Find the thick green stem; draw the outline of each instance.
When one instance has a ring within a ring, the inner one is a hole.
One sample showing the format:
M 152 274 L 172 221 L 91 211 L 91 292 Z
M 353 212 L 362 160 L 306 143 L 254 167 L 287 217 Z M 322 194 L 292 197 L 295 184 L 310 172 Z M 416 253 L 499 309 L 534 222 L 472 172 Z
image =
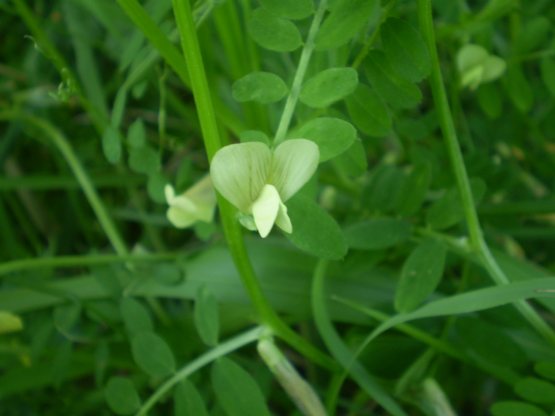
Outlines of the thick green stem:
M 241 229 L 235 217 L 235 209 L 220 196 L 218 202 L 225 236 L 233 259 L 245 287 L 254 306 L 262 321 L 269 326 L 282 338 L 292 346 L 321 364 L 328 367 L 334 367 L 334 363 L 331 359 L 308 343 L 285 324 L 270 305 L 263 293 L 248 256 L 244 242 Z M 204 142 L 209 161 L 214 155 L 222 146 L 215 114 L 195 27 L 193 21 L 189 0 L 173 0 L 174 12 L 181 39 L 182 47 L 189 74 L 192 89 L 197 109 Z
M 482 230 L 476 210 L 467 172 L 457 136 L 456 130 L 444 85 L 437 51 L 432 12 L 431 0 L 418 0 L 418 7 L 420 27 L 429 50 L 431 58 L 432 70 L 430 84 L 440 125 L 446 145 L 461 199 L 470 238 L 470 246 L 479 256 L 483 265 L 494 282 L 499 285 L 508 284 L 509 280 L 492 255 L 484 239 Z M 526 301 L 516 302 L 515 306 L 528 322 L 546 339 L 555 345 L 555 333 Z
M 144 403 L 136 414 L 136 416 L 146 415 L 151 408 L 170 390 L 178 383 L 188 377 L 196 371 L 219 358 L 228 354 L 259 339 L 265 331 L 265 327 L 256 327 L 227 341 L 222 343 L 211 350 L 192 361 L 180 370 L 172 377 L 160 386 L 148 400 Z
M 302 85 L 315 44 L 315 40 L 326 9 L 327 0 L 321 0 L 317 11 L 310 27 L 308 35 L 304 45 L 296 72 L 293 81 L 290 92 L 286 101 L 282 115 L 275 135 L 274 142 L 275 146 L 285 139 L 301 90 Z

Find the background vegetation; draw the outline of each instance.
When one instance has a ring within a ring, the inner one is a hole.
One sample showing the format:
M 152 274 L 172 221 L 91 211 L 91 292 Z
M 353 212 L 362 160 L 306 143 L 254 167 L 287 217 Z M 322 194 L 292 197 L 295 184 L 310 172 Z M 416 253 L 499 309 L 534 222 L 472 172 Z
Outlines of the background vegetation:
M 430 1 L 426 0 L 199 0 L 190 4 L 185 0 L 0 0 L 0 370 L 0 412 L 4 415 L 156 414 L 197 415 L 331 414 L 344 415 L 555 415 L 555 276 L 555 142 L 555 5 L 549 0 Z M 312 180 L 286 204 L 294 227 L 291 235 L 275 230 L 265 240 L 239 226 L 234 208 L 220 197 L 214 221 L 176 230 L 166 218 L 165 184 L 172 184 L 180 194 L 208 174 L 210 158 L 226 143 L 260 141 L 269 145 L 300 136 L 316 142 L 320 149 L 320 165 Z

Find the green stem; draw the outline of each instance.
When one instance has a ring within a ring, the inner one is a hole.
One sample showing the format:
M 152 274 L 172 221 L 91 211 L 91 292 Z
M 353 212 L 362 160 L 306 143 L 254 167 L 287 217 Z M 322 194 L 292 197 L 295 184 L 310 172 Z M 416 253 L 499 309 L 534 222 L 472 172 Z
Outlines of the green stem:
M 290 92 L 286 101 L 274 139 L 275 146 L 280 143 L 285 139 L 301 90 L 302 85 L 315 44 L 315 40 L 326 9 L 327 0 L 321 0 L 313 20 L 311 24 L 307 38 L 300 57 L 299 63 L 293 81 Z
M 51 140 L 61 153 L 75 176 L 95 214 L 101 226 L 118 255 L 124 256 L 128 255 L 128 250 L 123 240 L 96 191 L 91 180 L 81 164 L 65 136 L 61 132 L 48 122 L 36 117 L 11 111 L 0 112 L 0 120 L 10 120 L 19 119 L 35 127 Z
M 23 259 L 11 261 L 0 264 L 0 276 L 19 271 L 48 268 L 68 268 L 117 263 L 125 263 L 154 262 L 168 260 L 174 260 L 178 254 L 168 253 L 160 253 L 162 254 L 142 255 L 105 255 L 93 254 L 70 256 L 44 257 Z
M 456 129 L 449 105 L 443 81 L 436 45 L 435 35 L 432 12 L 431 0 L 418 0 L 418 9 L 420 26 L 429 50 L 432 64 L 432 70 L 430 83 L 437 113 L 460 195 L 470 238 L 470 244 L 472 248 L 479 256 L 484 266 L 495 283 L 501 285 L 509 283 L 509 279 L 501 269 L 492 255 L 489 248 L 484 239 L 482 230 L 476 210 L 467 172 L 457 136 Z M 526 301 L 520 301 L 514 305 L 524 317 L 545 339 L 555 345 L 555 332 L 537 313 Z
M 273 329 L 277 335 L 281 337 L 292 346 L 322 365 L 333 368 L 335 363 L 331 359 L 308 343 L 285 324 L 271 306 L 263 293 L 248 256 L 244 242 L 241 229 L 235 217 L 235 210 L 224 198 L 218 197 L 218 203 L 225 236 L 229 249 L 242 281 L 256 310 L 262 321 Z M 209 161 L 214 155 L 222 146 L 213 105 L 192 15 L 189 0 L 173 0 L 174 12 L 181 39 L 182 47 L 190 78 L 193 94 L 198 113 L 204 142 Z
M 196 371 L 219 358 L 228 354 L 242 347 L 258 340 L 266 330 L 263 326 L 259 326 L 224 342 L 192 361 L 180 370 L 157 389 L 141 407 L 135 416 L 141 416 L 146 415 L 151 408 L 172 388 L 178 383 L 192 374 Z

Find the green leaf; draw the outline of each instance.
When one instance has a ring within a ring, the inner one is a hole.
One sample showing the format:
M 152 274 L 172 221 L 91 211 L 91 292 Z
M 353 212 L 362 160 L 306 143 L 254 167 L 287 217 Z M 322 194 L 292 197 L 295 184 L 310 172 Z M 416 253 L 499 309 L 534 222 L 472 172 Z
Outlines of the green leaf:
M 455 327 L 457 336 L 463 348 L 471 352 L 473 356 L 479 357 L 486 362 L 506 368 L 521 368 L 526 365 L 528 360 L 526 354 L 518 344 L 498 326 L 481 319 L 463 317 L 455 322 Z M 489 334 L 485 338 L 484 334 Z
M 107 126 L 105 130 L 102 137 L 102 146 L 104 154 L 106 158 L 110 163 L 114 164 L 119 162 L 121 157 L 122 151 L 122 142 L 119 131 L 111 126 Z
M 524 402 L 512 401 L 502 401 L 494 404 L 490 409 L 492 416 L 548 416 L 546 412 L 536 406 Z
M 416 247 L 404 263 L 395 294 L 395 308 L 401 312 L 407 312 L 413 310 L 429 296 L 434 292 L 442 277 L 445 265 L 446 251 L 443 245 L 434 240 L 425 240 Z
M 127 415 L 132 414 L 137 411 L 141 404 L 140 399 L 133 383 L 129 379 L 122 377 L 111 377 L 104 389 L 104 396 L 109 406 L 113 412 L 119 415 Z
M 328 117 L 322 117 L 311 120 L 292 133 L 296 136 L 308 139 L 314 142 L 318 145 L 320 152 L 320 162 L 324 162 L 341 154 L 351 147 L 357 137 L 355 128 L 349 123 L 340 119 Z
M 133 147 L 129 149 L 129 165 L 131 169 L 135 172 L 139 173 L 148 174 L 154 173 L 159 171 L 161 167 L 160 156 L 158 151 L 148 145 L 146 145 L 136 148 Z
M 143 147 L 146 143 L 146 130 L 142 119 L 136 119 L 131 125 L 128 130 L 127 141 L 128 145 L 132 148 L 138 148 Z
M 174 416 L 209 416 L 209 415 L 201 395 L 192 383 L 185 378 L 175 389 L 174 400 Z
M 417 82 L 427 77 L 431 69 L 431 61 L 427 47 L 419 31 L 415 29 L 408 23 L 400 19 L 394 18 L 390 18 L 380 27 L 381 38 L 386 56 L 391 66 L 398 74 L 411 81 Z
M 443 197 L 438 200 L 429 208 L 426 218 L 428 225 L 437 230 L 442 230 L 450 227 L 461 221 L 464 217 L 464 211 L 458 189 L 456 187 L 447 191 Z M 478 204 L 484 195 L 486 190 L 486 184 L 480 179 L 471 179 L 470 183 L 475 204 Z
M 330 216 L 327 212 L 312 200 L 302 195 L 297 195 L 288 202 L 288 211 L 293 227 L 293 233 L 288 235 L 289 240 L 297 247 L 317 257 L 325 259 L 336 260 L 343 258 L 347 251 L 347 246 L 340 228 L 334 218 Z
M 368 164 L 366 153 L 361 141 L 357 139 L 348 150 L 340 155 L 335 159 L 333 161 L 337 168 L 348 176 L 353 177 L 357 177 L 363 174 L 367 170 Z
M 321 262 L 313 276 L 311 292 L 309 298 L 312 302 L 312 309 L 315 322 L 319 333 L 327 347 L 334 357 L 365 392 L 387 410 L 388 414 L 395 416 L 406 416 L 406 414 L 396 402 L 372 375 L 368 373 L 365 367 L 359 363 L 348 345 L 346 345 L 343 338 L 336 330 L 332 322 L 331 318 L 327 305 L 328 294 L 325 287 L 325 277 L 324 268 Z
M 505 84 L 510 99 L 518 110 L 523 113 L 527 113 L 531 108 L 534 102 L 534 93 L 530 84 L 524 73 L 523 68 L 517 65 L 511 65 L 508 70 Z
M 264 48 L 279 52 L 284 52 L 293 51 L 302 45 L 302 39 L 299 31 L 295 24 L 285 19 L 276 16 L 263 8 L 259 8 L 253 12 L 248 23 L 248 31 L 254 41 Z
M 367 250 L 380 250 L 394 246 L 405 241 L 410 237 L 411 231 L 410 224 L 404 221 L 391 218 L 379 218 L 361 222 L 351 225 L 344 230 L 345 237 L 348 243 L 349 247 L 356 249 Z
M 546 361 L 542 361 L 535 364 L 534 367 L 535 372 L 543 377 L 551 380 L 555 380 L 555 362 Z
M 497 85 L 489 84 L 482 84 L 477 91 L 477 96 L 480 107 L 489 118 L 494 119 L 498 118 L 502 113 L 503 102 L 501 96 L 499 89 Z
M 370 342 L 389 329 L 403 323 L 418 319 L 462 314 L 481 311 L 505 305 L 530 298 L 539 298 L 552 295 L 546 290 L 555 286 L 555 278 L 539 278 L 480 289 L 430 302 L 412 312 L 396 315 L 384 322 L 370 334 L 359 348 L 361 352 Z M 345 301 L 348 305 L 372 317 L 373 314 L 366 311 L 365 307 L 349 301 Z
M 125 327 L 129 334 L 134 334 L 138 332 L 148 332 L 153 330 L 153 323 L 150 315 L 148 311 L 138 300 L 128 297 L 123 297 L 119 306 Z
M 80 317 L 81 313 L 81 308 L 80 304 L 76 303 L 70 303 L 72 304 L 63 305 L 56 307 L 53 312 L 53 319 L 54 325 L 59 332 L 63 334 L 69 334 L 73 328 L 77 323 Z
M 166 200 L 164 190 L 165 185 L 168 184 L 168 179 L 162 172 L 156 171 L 152 172 L 148 175 L 147 186 L 147 191 L 150 198 L 154 201 L 160 204 L 165 204 Z
M 263 7 L 264 7 L 271 12 L 281 17 L 294 20 L 299 19 L 303 19 L 311 15 L 314 11 L 314 7 L 313 0 L 259 0 Z
M 415 107 L 420 103 L 422 96 L 419 88 L 413 83 L 397 75 L 390 66 L 383 52 L 376 50 L 372 50 L 368 54 L 364 64 L 364 70 L 371 84 L 380 96 L 395 109 L 406 109 Z
M 490 0 L 487 4 L 475 17 L 475 21 L 484 22 L 496 20 L 507 14 L 513 10 L 514 8 L 518 6 L 518 0 Z
M 551 95 L 555 97 L 555 59 L 551 57 L 544 57 L 541 61 L 540 65 L 541 75 L 544 84 L 547 88 Z
M 330 68 L 320 72 L 305 82 L 302 88 L 300 96 L 300 101 L 310 107 L 317 108 L 324 108 L 346 97 L 354 91 L 358 83 L 358 75 L 357 71 L 351 68 Z
M 522 28 L 521 29 L 514 46 L 517 51 L 522 54 L 533 52 L 540 48 L 549 35 L 552 29 L 552 25 L 549 19 L 545 16 L 535 16 L 530 19 L 526 19 Z
M 218 343 L 219 327 L 219 313 L 217 300 L 210 290 L 204 286 L 201 286 L 197 292 L 194 311 L 194 320 L 197 331 L 204 343 L 210 346 L 214 346 Z
M 421 163 L 414 166 L 412 170 L 408 175 L 402 185 L 397 200 L 397 211 L 404 216 L 409 216 L 415 214 L 419 209 L 426 197 L 431 181 L 431 167 L 429 163 Z
M 379 2 L 375 0 L 337 0 L 332 10 L 321 26 L 315 41 L 317 50 L 323 50 L 336 48 L 344 45 L 359 33 L 379 10 Z
M 404 181 L 404 176 L 400 169 L 395 166 L 387 164 L 375 169 L 370 180 L 363 190 L 362 203 L 365 208 L 370 211 L 383 213 L 392 211 L 395 207 Z
M 382 137 L 390 133 L 392 125 L 392 121 L 390 113 L 384 102 L 376 92 L 368 86 L 364 84 L 359 84 L 354 93 L 347 97 L 346 101 L 348 112 L 355 126 L 364 133 L 373 137 Z
M 287 94 L 288 89 L 285 83 L 280 77 L 275 74 L 267 72 L 253 72 L 234 82 L 232 89 L 232 94 L 234 99 L 239 102 L 255 101 L 265 104 L 276 102 L 282 99 Z
M 532 377 L 528 377 L 518 381 L 514 386 L 514 392 L 521 397 L 531 402 L 540 403 L 555 403 L 555 385 L 547 381 Z
M 221 358 L 212 365 L 211 376 L 213 388 L 219 403 L 229 416 L 270 416 L 270 413 L 266 405 L 264 397 L 257 383 L 245 370 L 228 358 Z
M 134 335 L 131 340 L 132 354 L 135 361 L 141 369 L 151 376 L 160 378 L 168 376 L 175 371 L 175 360 L 172 351 L 164 340 L 153 332 L 147 331 L 143 331 Z

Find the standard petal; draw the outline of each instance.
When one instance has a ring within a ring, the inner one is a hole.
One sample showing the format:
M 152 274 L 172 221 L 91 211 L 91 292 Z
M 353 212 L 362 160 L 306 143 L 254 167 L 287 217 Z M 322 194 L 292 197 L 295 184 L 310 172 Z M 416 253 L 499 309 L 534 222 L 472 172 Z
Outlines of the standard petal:
M 261 237 L 264 238 L 269 234 L 277 218 L 281 202 L 279 194 L 276 188 L 272 185 L 265 185 L 262 190 L 258 199 L 252 204 L 252 214 L 258 231 Z
M 212 160 L 211 165 L 210 172 L 213 184 L 217 191 L 240 210 L 247 213 L 252 204 L 258 197 L 265 183 L 269 172 L 271 159 L 271 152 L 268 146 L 259 142 L 249 142 L 247 143 L 233 144 L 224 147 L 217 152 Z
M 287 200 L 297 192 L 312 176 L 317 168 L 319 160 L 319 150 L 317 145 L 312 141 L 305 139 L 292 139 L 284 142 L 275 149 L 272 159 L 272 167 L 268 183 L 275 185 L 283 202 Z

